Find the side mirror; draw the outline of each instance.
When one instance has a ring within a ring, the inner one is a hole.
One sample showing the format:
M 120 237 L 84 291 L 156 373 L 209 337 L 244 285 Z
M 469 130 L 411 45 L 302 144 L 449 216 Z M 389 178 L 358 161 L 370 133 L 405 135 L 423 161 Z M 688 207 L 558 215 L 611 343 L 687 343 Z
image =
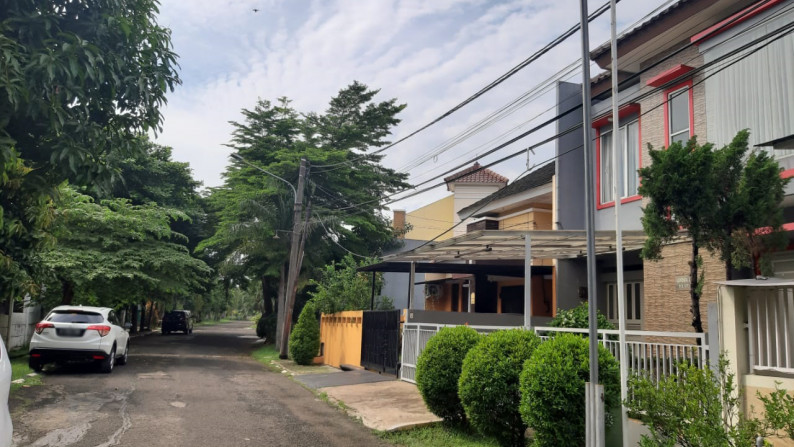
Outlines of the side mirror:
M 126 330 L 130 330 L 132 327 L 132 323 L 128 322 L 127 321 L 124 325 L 124 329 Z

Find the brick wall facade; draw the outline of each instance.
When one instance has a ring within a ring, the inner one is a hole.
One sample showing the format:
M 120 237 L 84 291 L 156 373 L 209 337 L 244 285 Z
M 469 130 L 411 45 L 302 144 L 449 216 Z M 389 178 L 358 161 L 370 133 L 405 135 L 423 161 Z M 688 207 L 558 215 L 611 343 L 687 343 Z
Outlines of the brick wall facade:
M 644 304 L 643 329 L 650 331 L 692 332 L 690 306 L 690 290 L 677 290 L 676 279 L 680 277 L 686 277 L 688 281 L 690 271 L 689 262 L 691 258 L 691 244 L 686 242 L 665 246 L 662 251 L 663 259 L 657 262 L 651 261 L 644 261 Z M 705 272 L 705 283 L 700 300 L 700 308 L 704 331 L 708 332 L 708 318 L 707 311 L 708 303 L 717 301 L 718 286 L 714 282 L 725 280 L 725 267 L 718 257 L 711 255 L 706 249 L 701 249 L 700 253 L 703 260 L 703 268 Z

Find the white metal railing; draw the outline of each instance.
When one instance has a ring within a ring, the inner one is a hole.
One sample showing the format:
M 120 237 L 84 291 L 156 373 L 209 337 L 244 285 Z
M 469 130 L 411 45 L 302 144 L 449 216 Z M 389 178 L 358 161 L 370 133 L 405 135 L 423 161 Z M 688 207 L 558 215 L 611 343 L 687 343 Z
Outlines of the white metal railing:
M 749 292 L 747 302 L 750 365 L 751 371 L 767 371 L 794 374 L 794 287 L 780 287 L 767 289 L 754 289 Z
M 458 325 L 448 324 L 416 323 L 405 323 L 403 326 L 403 337 L 402 356 L 400 372 L 400 379 L 411 383 L 415 383 L 416 364 L 419 356 L 426 346 L 429 339 L 439 331 L 443 327 L 453 327 Z M 468 326 L 481 333 L 489 333 L 497 330 L 512 329 L 516 327 L 492 326 Z
M 678 365 L 683 362 L 695 365 L 701 369 L 709 366 L 709 347 L 707 343 L 707 335 L 687 332 L 663 332 L 626 330 L 627 339 L 628 367 L 630 373 L 649 375 L 657 380 L 665 376 L 676 374 Z M 403 328 L 402 366 L 400 376 L 402 380 L 415 383 L 416 361 L 430 338 L 443 327 L 452 325 L 417 323 L 406 323 Z M 605 347 L 620 361 L 618 330 L 599 330 L 599 341 Z M 577 329 L 550 327 L 535 327 L 534 330 L 542 340 L 547 340 L 552 332 L 561 332 L 587 334 L 588 329 Z M 515 327 L 469 326 L 479 332 L 485 333 L 497 330 L 511 329 Z

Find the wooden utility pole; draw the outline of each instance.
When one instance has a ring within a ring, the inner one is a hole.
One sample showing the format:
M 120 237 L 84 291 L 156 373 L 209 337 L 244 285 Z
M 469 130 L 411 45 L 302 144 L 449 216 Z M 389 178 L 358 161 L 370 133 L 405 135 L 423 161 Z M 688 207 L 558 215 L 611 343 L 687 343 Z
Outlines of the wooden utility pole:
M 288 358 L 288 342 L 290 331 L 298 277 L 302 258 L 300 253 L 301 237 L 304 224 L 301 217 L 303 195 L 306 178 L 308 161 L 302 157 L 300 166 L 297 190 L 295 196 L 293 219 L 293 226 L 287 284 L 285 289 L 284 310 L 283 314 L 284 318 L 281 336 L 280 351 L 279 356 L 282 360 Z

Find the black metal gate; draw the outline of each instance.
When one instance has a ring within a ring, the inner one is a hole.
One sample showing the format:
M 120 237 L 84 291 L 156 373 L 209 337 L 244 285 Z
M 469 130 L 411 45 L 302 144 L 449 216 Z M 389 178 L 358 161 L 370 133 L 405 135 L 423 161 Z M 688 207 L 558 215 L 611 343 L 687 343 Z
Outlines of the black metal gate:
M 362 334 L 361 365 L 367 369 L 397 375 L 398 359 L 400 347 L 400 310 L 392 310 L 390 311 L 363 311 Z

